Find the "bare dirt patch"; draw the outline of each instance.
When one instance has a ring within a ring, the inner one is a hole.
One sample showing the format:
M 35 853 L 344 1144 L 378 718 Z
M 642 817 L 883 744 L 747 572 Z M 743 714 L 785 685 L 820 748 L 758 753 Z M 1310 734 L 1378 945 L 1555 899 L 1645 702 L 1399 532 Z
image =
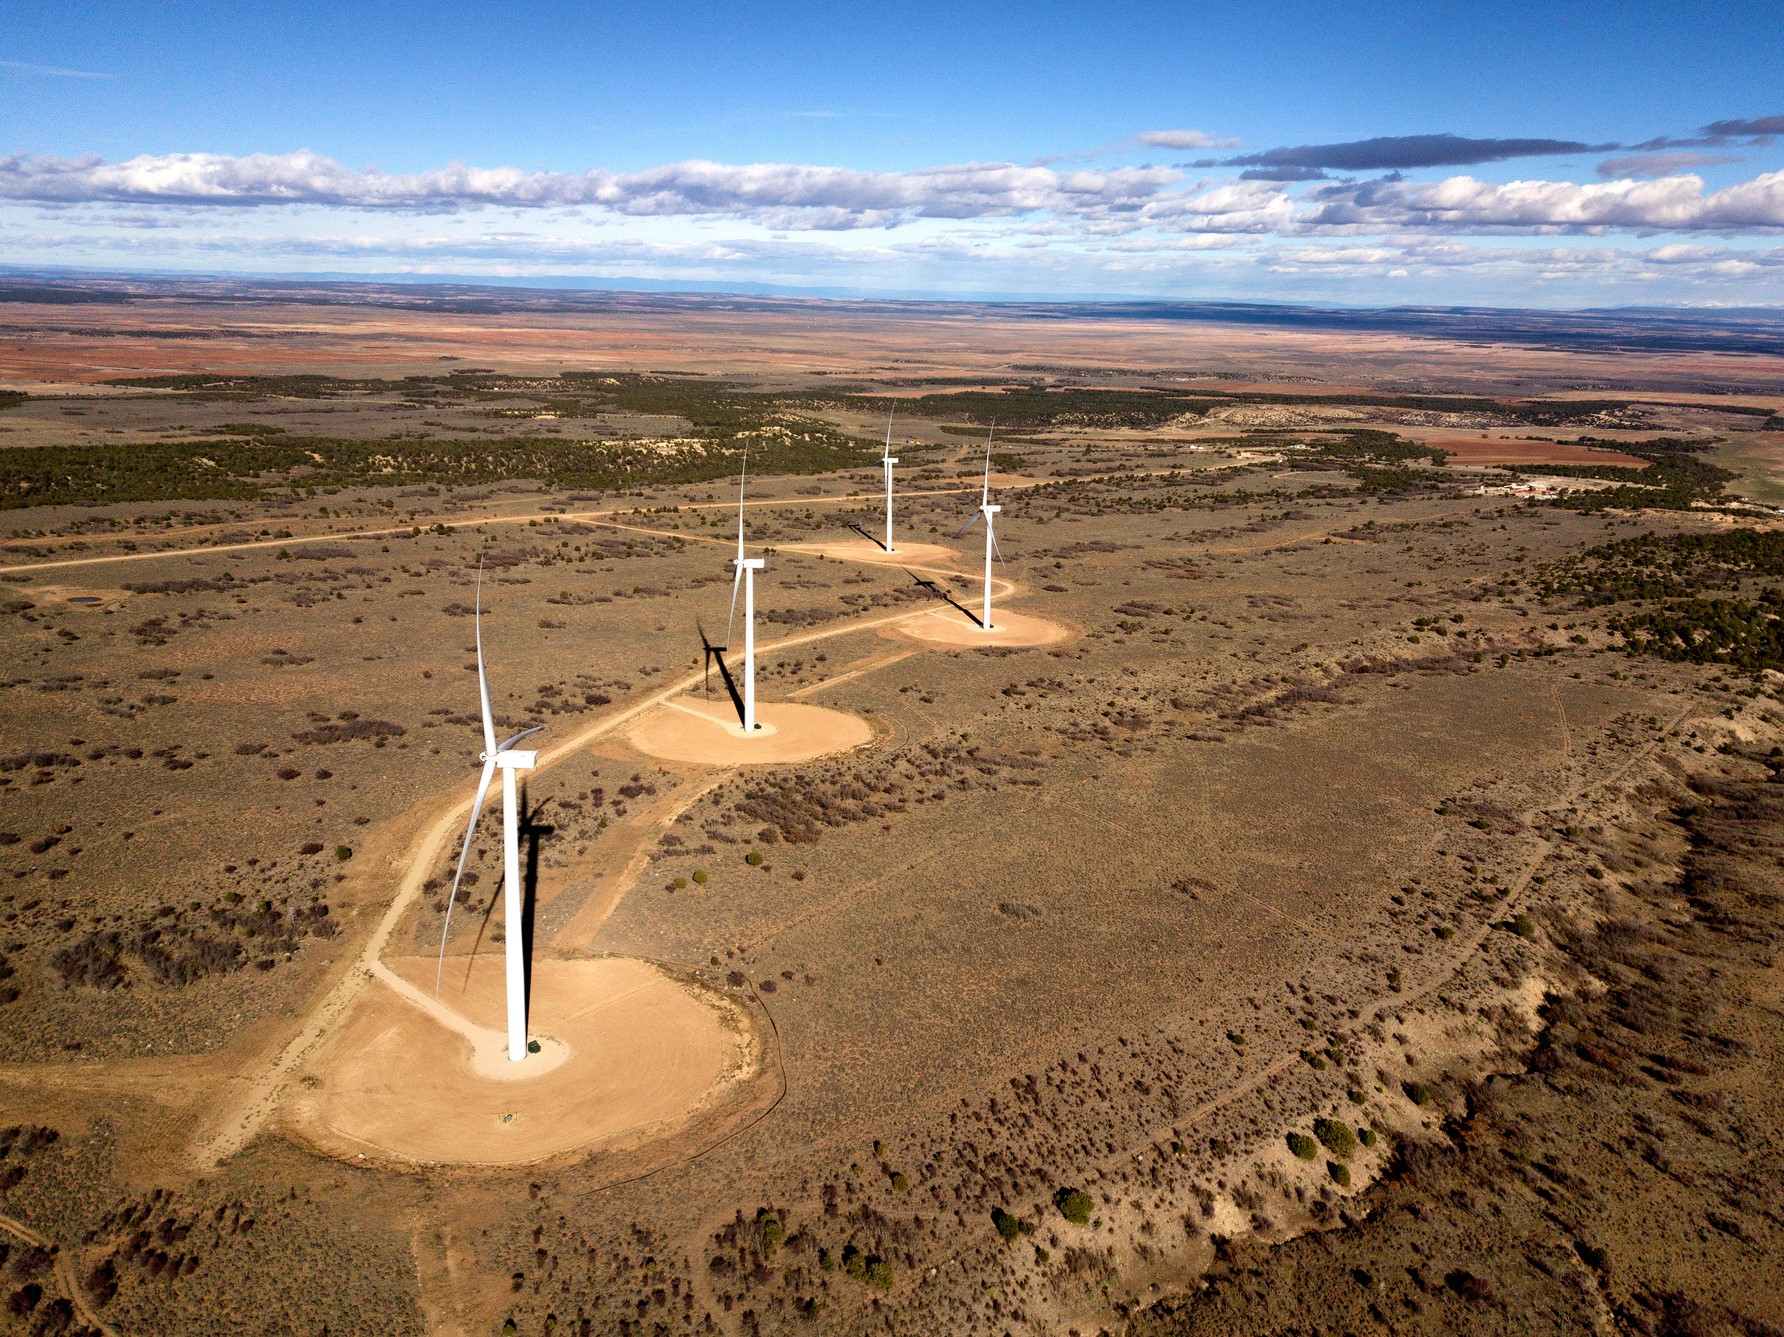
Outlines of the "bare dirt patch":
M 1063 624 L 1031 615 L 1002 610 L 993 607 L 991 628 L 985 628 L 974 618 L 953 607 L 936 608 L 897 623 L 893 631 L 926 643 L 953 647 L 996 648 L 1036 647 L 1060 644 L 1071 638 L 1071 629 Z
M 669 702 L 642 720 L 627 737 L 640 752 L 667 760 L 717 766 L 787 764 L 848 751 L 873 741 L 873 727 L 858 717 L 824 707 L 787 703 L 759 703 L 757 735 L 745 736 L 730 704 L 681 699 Z
M 386 987 L 365 989 L 355 1013 L 334 1035 L 294 1084 L 285 1111 L 286 1126 L 294 1135 L 332 1155 L 416 1164 L 511 1166 L 629 1146 L 673 1132 L 757 1075 L 763 1051 L 743 1011 L 711 992 L 697 992 L 647 962 L 619 959 L 538 961 L 532 976 L 532 1029 L 567 1048 L 565 1061 L 534 1076 L 499 1082 L 476 1074 L 468 1041 Z M 462 957 L 449 961 L 443 1000 L 475 1025 L 498 1031 L 504 1024 L 501 957 L 484 953 L 466 971 Z M 391 966 L 403 979 L 432 992 L 434 961 L 410 957 Z

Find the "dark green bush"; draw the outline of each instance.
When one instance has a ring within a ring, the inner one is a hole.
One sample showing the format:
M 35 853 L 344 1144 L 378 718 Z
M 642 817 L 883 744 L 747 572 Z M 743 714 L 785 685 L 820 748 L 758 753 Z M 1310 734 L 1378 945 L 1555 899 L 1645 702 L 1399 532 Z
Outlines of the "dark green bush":
M 1355 1151 L 1357 1144 L 1355 1136 L 1350 1127 L 1340 1121 L 1322 1118 L 1314 1121 L 1314 1135 L 1325 1148 L 1340 1159 L 1348 1158 Z
M 1313 1138 L 1299 1132 L 1292 1132 L 1287 1135 L 1287 1144 L 1292 1153 L 1300 1159 L 1311 1161 L 1318 1155 L 1318 1145 Z
M 1067 1220 L 1076 1224 L 1084 1224 L 1089 1221 L 1096 1204 L 1088 1194 L 1077 1188 L 1060 1188 L 1054 1195 L 1055 1206 Z

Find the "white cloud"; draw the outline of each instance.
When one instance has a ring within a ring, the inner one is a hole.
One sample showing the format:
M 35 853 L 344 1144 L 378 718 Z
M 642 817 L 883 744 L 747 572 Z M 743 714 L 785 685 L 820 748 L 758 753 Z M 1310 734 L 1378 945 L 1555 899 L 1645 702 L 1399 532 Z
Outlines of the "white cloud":
M 1456 232 L 1517 231 L 1540 233 L 1619 230 L 1641 232 L 1680 231 L 1754 232 L 1784 230 L 1784 171 L 1777 171 L 1706 194 L 1702 177 L 1688 174 L 1651 181 L 1621 180 L 1587 184 L 1543 181 L 1486 182 L 1464 175 L 1425 185 L 1374 183 L 1329 187 L 1314 193 L 1314 206 L 1296 217 L 1301 227 L 1364 230 L 1400 228 Z
M 969 219 L 1051 211 L 1066 213 L 1136 207 L 1181 177 L 1174 168 L 1145 167 L 1059 172 L 1043 166 L 964 164 L 905 172 L 866 172 L 843 168 L 784 164 L 736 165 L 694 160 L 633 173 L 594 171 L 576 174 L 461 165 L 404 175 L 351 168 L 307 150 L 288 154 L 231 156 L 194 153 L 140 156 L 114 165 L 94 156 L 72 159 L 16 154 L 0 159 L 0 199 L 49 203 L 93 202 L 248 207 L 311 204 L 360 209 L 432 211 L 497 206 L 531 209 L 593 206 L 632 216 L 753 216 L 771 228 L 842 228 L 886 226 L 916 218 Z
M 1199 130 L 1159 130 L 1138 133 L 1134 137 L 1135 142 L 1143 146 L 1177 150 L 1227 149 L 1237 147 L 1241 141 L 1218 137 Z
M 60 67 L 6 59 L 0 61 L 0 69 L 48 77 L 84 79 L 108 79 L 115 78 L 115 74 Z

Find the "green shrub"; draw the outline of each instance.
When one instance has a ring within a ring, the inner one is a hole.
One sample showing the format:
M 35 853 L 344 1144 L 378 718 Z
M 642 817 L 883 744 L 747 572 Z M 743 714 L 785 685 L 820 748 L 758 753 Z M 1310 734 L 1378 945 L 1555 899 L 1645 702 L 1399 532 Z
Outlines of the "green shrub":
M 708 880 L 708 874 L 706 870 L 702 869 L 696 869 L 692 874 L 692 879 L 695 884 L 704 885 Z
M 1331 1179 L 1341 1187 L 1349 1187 L 1351 1183 L 1351 1173 L 1348 1167 L 1337 1161 L 1328 1161 L 1327 1170 Z
M 1088 1194 L 1077 1188 L 1061 1188 L 1054 1195 L 1054 1204 L 1065 1219 L 1075 1224 L 1086 1224 L 1090 1219 L 1096 1203 Z
M 1325 1058 L 1313 1051 L 1305 1049 L 1299 1052 L 1302 1060 L 1316 1070 L 1324 1070 L 1327 1065 Z
M 677 875 L 673 880 L 674 889 L 679 890 L 685 890 L 689 884 L 686 877 Z
M 1433 1098 L 1432 1093 L 1428 1087 L 1422 1083 L 1414 1081 L 1403 1083 L 1403 1090 L 1408 1099 L 1421 1107 L 1431 1105 Z
M 1533 919 L 1525 912 L 1520 912 L 1513 916 L 1511 923 L 1513 931 L 1520 937 L 1526 939 L 1533 939 L 1536 934 L 1536 925 Z
M 350 846 L 344 844 L 336 845 L 334 852 L 334 856 L 337 860 L 343 862 L 351 859 L 353 852 Z
M 764 856 L 762 852 L 758 850 L 751 850 L 745 857 L 745 862 L 753 867 L 760 867 L 764 862 Z
M 866 1265 L 865 1280 L 869 1285 L 882 1290 L 890 1290 L 893 1284 L 894 1274 L 891 1264 L 877 1257 L 870 1256 Z
M 765 1208 L 758 1211 L 756 1223 L 760 1231 L 766 1251 L 772 1253 L 785 1241 L 786 1235 L 784 1225 L 770 1212 Z
M 1023 1224 L 1019 1218 L 999 1207 L 992 1210 L 991 1219 L 999 1235 L 1006 1240 L 1013 1240 L 1023 1233 Z
M 1345 1159 L 1355 1152 L 1357 1143 L 1352 1129 L 1341 1121 L 1327 1119 L 1316 1119 L 1314 1125 L 1315 1136 L 1326 1149 L 1341 1159 Z
M 891 1186 L 895 1191 L 903 1192 L 909 1189 L 909 1179 L 903 1172 L 894 1172 L 890 1177 Z
M 1037 1264 L 1042 1265 L 1046 1264 L 1050 1259 L 1050 1253 L 1044 1246 L 1035 1245 L 1035 1259 Z
M 1318 1151 L 1318 1145 L 1314 1139 L 1302 1133 L 1294 1132 L 1287 1135 L 1287 1144 L 1292 1153 L 1300 1159 L 1310 1161 L 1316 1158 Z
M 1378 1134 L 1371 1128 L 1363 1127 L 1358 1129 L 1357 1136 L 1362 1145 L 1368 1148 L 1374 1148 L 1378 1141 Z

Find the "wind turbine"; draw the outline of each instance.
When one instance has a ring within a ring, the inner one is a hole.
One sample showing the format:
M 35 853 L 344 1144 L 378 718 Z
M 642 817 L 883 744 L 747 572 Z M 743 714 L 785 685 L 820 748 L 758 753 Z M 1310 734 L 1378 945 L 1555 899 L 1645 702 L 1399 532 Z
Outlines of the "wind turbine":
M 758 727 L 755 716 L 755 700 L 754 577 L 756 572 L 765 568 L 765 558 L 746 558 L 744 544 L 744 486 L 747 473 L 747 446 L 740 471 L 737 552 L 734 562 L 733 593 L 727 631 L 727 645 L 730 641 L 740 584 L 745 595 L 745 625 L 743 687 L 743 731 L 752 735 Z
M 533 769 L 538 753 L 512 746 L 544 726 L 530 727 L 497 744 L 481 642 L 481 562 L 478 575 L 475 626 L 480 703 L 485 750 L 480 757 L 483 767 L 469 819 L 442 932 L 435 991 L 438 996 L 452 909 L 459 889 L 478 820 L 495 772 L 501 770 L 503 781 L 505 954 L 508 1051 L 509 1060 L 519 1061 L 527 1057 L 527 1032 L 523 917 L 520 866 L 517 771 Z
M 992 561 L 994 553 L 1000 563 L 1003 559 L 995 539 L 994 518 L 1002 509 L 1000 505 L 992 504 L 989 499 L 989 472 L 992 438 L 995 428 L 993 420 L 987 441 L 981 502 L 976 512 L 956 533 L 955 538 L 963 534 L 981 519 L 985 521 L 985 546 L 981 629 L 987 632 L 992 631 Z
M 884 471 L 886 503 L 885 512 L 885 536 L 884 549 L 888 554 L 894 551 L 892 534 L 893 520 L 893 467 L 899 463 L 898 458 L 890 456 L 890 449 L 893 415 L 889 412 L 886 440 L 882 461 Z

